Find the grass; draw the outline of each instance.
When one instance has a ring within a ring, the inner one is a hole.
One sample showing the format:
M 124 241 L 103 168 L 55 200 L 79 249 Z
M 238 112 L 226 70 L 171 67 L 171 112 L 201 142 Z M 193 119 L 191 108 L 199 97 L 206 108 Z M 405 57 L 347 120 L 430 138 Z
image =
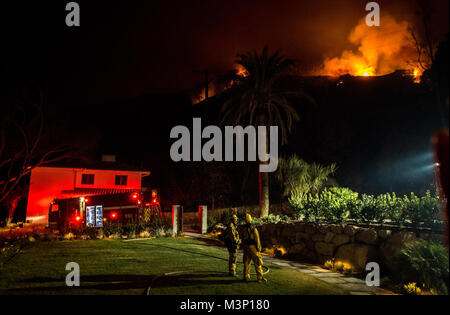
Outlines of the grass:
M 148 286 L 152 283 L 151 294 L 227 295 L 290 294 L 346 294 L 346 291 L 290 268 L 269 264 L 270 271 L 266 276 L 269 282 L 261 284 L 254 281 L 245 284 L 242 280 L 242 264 L 238 263 L 237 278 L 231 277 L 226 274 L 228 266 L 228 255 L 225 249 L 196 240 L 184 238 L 160 238 L 156 239 L 125 242 L 118 240 L 66 241 L 32 243 L 5 265 L 0 272 L 0 294 L 143 294 Z M 66 287 L 65 278 L 68 273 L 65 269 L 67 262 L 76 262 L 80 265 L 81 287 Z M 161 276 L 162 274 L 187 270 L 186 273 Z M 256 280 L 253 274 L 252 280 Z

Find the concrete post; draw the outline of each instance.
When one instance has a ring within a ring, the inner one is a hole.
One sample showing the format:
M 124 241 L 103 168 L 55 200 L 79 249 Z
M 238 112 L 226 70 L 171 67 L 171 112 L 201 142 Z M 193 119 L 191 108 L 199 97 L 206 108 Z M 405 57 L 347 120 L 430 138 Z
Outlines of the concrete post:
M 183 228 L 183 223 L 182 221 L 183 217 L 183 213 L 182 206 L 180 205 L 173 205 L 172 210 L 172 237 L 174 237 L 181 233 Z
M 198 219 L 199 217 L 199 227 L 200 231 L 198 231 L 202 234 L 206 234 L 207 232 L 207 206 L 205 205 L 200 205 L 199 208 Z

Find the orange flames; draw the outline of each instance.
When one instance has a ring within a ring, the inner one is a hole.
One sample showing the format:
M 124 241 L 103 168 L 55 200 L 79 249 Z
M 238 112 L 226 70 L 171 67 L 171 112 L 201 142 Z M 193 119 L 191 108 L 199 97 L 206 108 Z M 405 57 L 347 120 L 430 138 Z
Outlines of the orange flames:
M 239 64 L 235 64 L 234 66 L 235 68 L 236 74 L 243 77 L 247 77 L 248 76 L 248 72 L 247 71 L 243 66 Z
M 397 70 L 405 70 L 410 73 L 416 80 L 420 80 L 422 71 L 417 62 L 417 51 L 415 47 L 414 42 L 409 31 L 409 23 L 405 21 L 398 22 L 392 17 L 385 14 L 381 20 L 381 26 L 377 27 L 368 27 L 363 18 L 351 32 L 348 38 L 349 42 L 357 48 L 343 51 L 340 57 L 327 58 L 318 72 L 317 75 L 339 76 L 347 74 L 355 76 L 373 76 L 389 74 Z

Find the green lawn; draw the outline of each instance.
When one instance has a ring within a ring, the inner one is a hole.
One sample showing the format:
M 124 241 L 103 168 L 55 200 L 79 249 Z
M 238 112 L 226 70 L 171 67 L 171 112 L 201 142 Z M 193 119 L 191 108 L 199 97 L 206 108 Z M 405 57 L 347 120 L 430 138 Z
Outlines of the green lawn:
M 143 294 L 150 283 L 152 283 L 151 294 L 205 294 L 212 295 L 249 294 L 344 294 L 348 292 L 295 270 L 285 267 L 269 264 L 270 271 L 266 276 L 269 282 L 260 284 L 255 281 L 248 283 L 242 282 L 242 263 L 238 264 L 238 278 L 227 276 L 227 251 L 223 248 L 207 244 L 201 241 L 184 238 L 161 238 L 126 242 L 116 240 L 36 242 L 28 246 L 4 266 L 0 272 L 0 294 Z M 80 265 L 81 287 L 67 287 L 64 282 L 68 271 L 64 269 L 68 262 L 76 262 Z M 160 275 L 180 271 L 187 271 L 184 273 L 162 276 Z

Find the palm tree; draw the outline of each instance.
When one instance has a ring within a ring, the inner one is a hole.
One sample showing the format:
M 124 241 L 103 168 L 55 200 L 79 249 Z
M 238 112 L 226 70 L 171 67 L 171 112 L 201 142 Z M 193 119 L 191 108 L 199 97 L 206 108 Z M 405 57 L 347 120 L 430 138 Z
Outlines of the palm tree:
M 326 186 L 331 186 L 335 185 L 335 181 L 331 176 L 335 174 L 337 167 L 335 163 L 326 166 L 316 163 L 309 164 L 294 154 L 287 159 L 279 158 L 279 168 L 276 175 L 278 180 L 283 183 L 284 189 L 283 197 L 288 197 L 301 199 L 308 194 L 316 194 L 323 190 Z
M 268 47 L 265 46 L 260 56 L 257 52 L 247 52 L 243 54 L 239 54 L 236 63 L 242 67 L 244 71 L 234 79 L 231 88 L 226 91 L 227 98 L 223 105 L 222 110 L 223 117 L 222 122 L 226 122 L 236 125 L 271 126 L 279 126 L 282 145 L 286 144 L 288 135 L 292 129 L 293 123 L 299 119 L 298 113 L 292 105 L 292 101 L 296 98 L 303 97 L 307 97 L 304 93 L 287 89 L 280 81 L 294 63 L 292 59 L 287 59 L 278 52 L 272 55 L 268 55 Z M 260 213 L 262 217 L 267 216 L 269 212 L 269 174 L 259 172 Z M 266 135 L 266 143 L 268 142 Z

